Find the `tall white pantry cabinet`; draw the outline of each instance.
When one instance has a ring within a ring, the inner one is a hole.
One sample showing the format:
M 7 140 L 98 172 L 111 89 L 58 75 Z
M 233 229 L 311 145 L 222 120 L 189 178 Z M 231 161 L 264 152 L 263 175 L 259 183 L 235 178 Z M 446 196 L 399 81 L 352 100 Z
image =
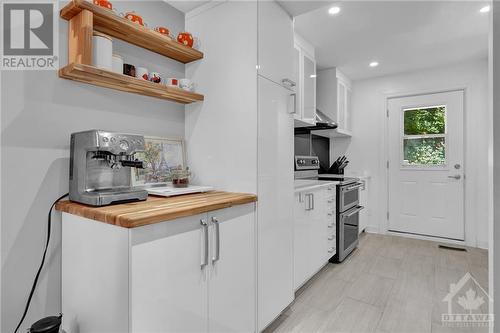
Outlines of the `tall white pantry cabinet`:
M 186 76 L 193 79 L 205 96 L 205 102 L 186 106 L 185 132 L 187 144 L 188 163 L 199 183 L 213 185 L 222 190 L 257 193 L 257 270 L 255 274 L 257 286 L 257 314 L 255 331 L 261 331 L 275 319 L 293 300 L 293 203 L 293 114 L 296 108 L 295 89 L 296 81 L 293 70 L 293 29 L 292 18 L 274 1 L 230 1 L 226 2 L 212 2 L 186 15 L 186 30 L 199 37 L 205 57 L 202 61 L 186 65 Z

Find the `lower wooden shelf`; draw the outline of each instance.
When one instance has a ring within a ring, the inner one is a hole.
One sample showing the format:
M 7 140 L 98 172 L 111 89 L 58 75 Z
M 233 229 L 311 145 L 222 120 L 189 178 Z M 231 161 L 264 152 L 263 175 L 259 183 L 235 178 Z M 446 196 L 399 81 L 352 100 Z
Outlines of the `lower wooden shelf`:
M 200 94 L 187 91 L 176 87 L 172 87 L 139 79 L 110 71 L 97 68 L 93 66 L 72 63 L 64 67 L 59 70 L 59 76 L 63 78 L 86 83 L 117 90 L 129 92 L 153 97 L 163 99 L 180 103 L 187 104 L 204 100 L 204 96 Z

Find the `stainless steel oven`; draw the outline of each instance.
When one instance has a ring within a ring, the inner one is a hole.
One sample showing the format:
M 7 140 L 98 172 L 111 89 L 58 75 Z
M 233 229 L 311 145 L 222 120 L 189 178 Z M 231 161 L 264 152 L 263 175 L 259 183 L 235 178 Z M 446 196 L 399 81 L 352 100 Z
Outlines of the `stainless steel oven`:
M 357 205 L 344 212 L 338 214 L 338 220 L 337 224 L 338 228 L 337 239 L 337 256 L 336 261 L 341 262 L 356 248 L 359 242 L 358 235 L 359 237 L 359 213 L 364 207 Z
M 355 182 L 355 183 L 342 186 L 339 187 L 339 204 L 338 208 L 340 212 L 344 212 L 358 205 L 359 201 L 359 188 L 363 186 L 363 184 L 359 182 Z
M 345 178 L 344 183 L 338 184 L 337 189 L 337 254 L 332 260 L 338 262 L 342 262 L 357 246 L 359 242 L 358 238 L 359 234 L 359 212 L 364 208 L 359 205 L 359 189 L 364 185 L 355 178 Z

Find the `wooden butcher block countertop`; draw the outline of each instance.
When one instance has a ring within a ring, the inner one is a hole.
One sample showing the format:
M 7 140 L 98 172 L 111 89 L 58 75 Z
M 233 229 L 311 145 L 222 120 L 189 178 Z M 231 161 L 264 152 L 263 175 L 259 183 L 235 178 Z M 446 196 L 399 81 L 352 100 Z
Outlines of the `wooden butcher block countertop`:
M 253 194 L 225 192 L 221 191 L 211 191 L 209 192 L 169 197 L 163 197 L 149 196 L 146 201 L 135 202 L 122 204 L 99 207 L 95 207 L 69 201 L 68 200 L 59 202 L 55 205 L 57 210 L 106 223 L 128 228 L 132 228 L 199 214 L 243 204 L 251 203 L 257 201 L 257 196 Z

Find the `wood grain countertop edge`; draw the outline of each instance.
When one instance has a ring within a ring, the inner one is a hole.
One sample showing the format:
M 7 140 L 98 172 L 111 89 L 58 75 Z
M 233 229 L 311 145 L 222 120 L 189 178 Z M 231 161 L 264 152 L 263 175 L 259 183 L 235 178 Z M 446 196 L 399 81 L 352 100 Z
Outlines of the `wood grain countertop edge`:
M 149 196 L 147 201 L 143 201 L 98 207 L 91 206 L 67 200 L 58 202 L 55 206 L 56 210 L 74 215 L 109 224 L 127 228 L 133 228 L 196 215 L 217 210 L 250 203 L 258 201 L 255 194 L 218 191 L 211 191 L 209 192 L 201 193 L 172 197 L 166 197 Z

